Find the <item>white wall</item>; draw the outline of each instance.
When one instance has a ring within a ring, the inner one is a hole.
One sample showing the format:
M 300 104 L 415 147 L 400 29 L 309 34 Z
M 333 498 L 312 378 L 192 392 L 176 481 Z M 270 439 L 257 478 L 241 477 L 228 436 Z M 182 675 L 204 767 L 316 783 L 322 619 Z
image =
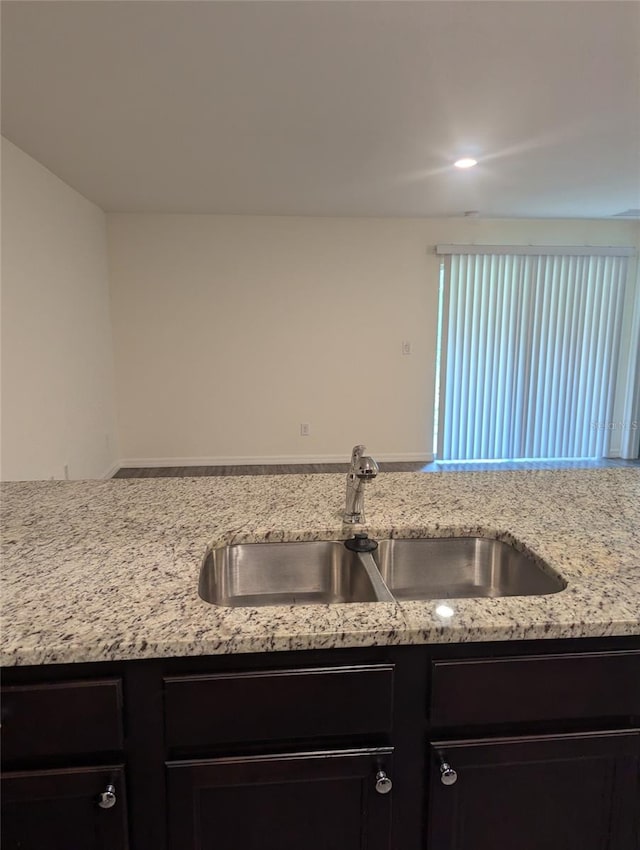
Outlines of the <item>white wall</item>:
M 437 242 L 640 245 L 638 222 L 436 219 L 361 219 L 105 214 L 8 141 L 2 139 L 2 478 L 11 479 L 103 477 L 122 458 L 125 463 L 252 462 L 304 459 L 345 460 L 355 442 L 365 442 L 378 459 L 427 459 L 431 454 L 439 260 L 432 251 Z M 635 261 L 626 317 L 630 332 L 634 300 L 640 312 L 640 285 Z M 117 435 L 113 366 L 115 350 L 120 417 Z M 309 438 L 298 434 L 302 421 L 312 426 Z M 411 341 L 412 355 L 401 354 L 404 340 Z M 109 277 L 114 340 L 110 324 Z M 615 419 L 631 415 L 620 407 Z M 628 383 L 639 377 L 629 370 Z M 106 222 L 109 236 L 108 272 Z
M 78 478 L 102 477 L 114 466 L 119 454 L 116 433 L 113 357 L 109 309 L 105 214 L 6 139 L 2 139 L 2 476 L 3 480 L 61 478 Z
M 432 453 L 434 372 L 439 262 L 432 249 L 438 243 L 639 245 L 638 225 L 634 222 L 437 219 L 432 220 L 299 218 L 188 215 L 114 214 L 108 216 L 110 274 L 122 456 L 131 465 L 158 462 L 243 462 L 305 458 L 345 460 L 353 444 L 363 441 L 377 458 L 423 459 Z M 311 423 L 311 437 L 298 436 L 301 422 Z M 411 341 L 412 355 L 401 354 L 404 340 Z

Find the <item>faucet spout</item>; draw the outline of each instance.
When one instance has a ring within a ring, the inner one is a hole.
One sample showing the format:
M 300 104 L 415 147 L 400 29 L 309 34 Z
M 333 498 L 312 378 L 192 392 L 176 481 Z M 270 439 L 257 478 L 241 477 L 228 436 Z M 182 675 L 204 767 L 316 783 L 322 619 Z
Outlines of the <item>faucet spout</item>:
M 342 520 L 347 523 L 364 523 L 364 485 L 377 476 L 379 470 L 378 465 L 374 459 L 364 454 L 366 450 L 365 445 L 356 445 L 352 451 L 350 469 L 347 475 L 346 490 L 346 505 Z

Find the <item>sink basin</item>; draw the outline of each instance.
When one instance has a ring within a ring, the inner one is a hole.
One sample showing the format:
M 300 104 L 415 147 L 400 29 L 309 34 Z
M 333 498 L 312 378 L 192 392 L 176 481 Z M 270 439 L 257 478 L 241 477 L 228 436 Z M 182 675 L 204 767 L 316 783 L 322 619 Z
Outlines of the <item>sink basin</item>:
M 371 556 L 363 557 L 347 550 L 341 542 L 312 541 L 308 542 L 242 544 L 218 548 L 209 552 L 205 558 L 200 574 L 199 593 L 204 600 L 218 605 L 236 607 L 257 607 L 273 605 L 292 605 L 393 601 L 381 580 Z
M 545 595 L 563 590 L 566 584 L 559 576 L 544 571 L 532 558 L 503 542 L 486 538 L 462 537 L 434 539 L 390 539 L 381 541 L 374 555 L 384 581 L 395 598 L 401 600 L 411 600 L 472 597 L 496 597 L 526 595 Z
M 491 597 L 550 594 L 563 590 L 566 584 L 559 576 L 546 571 L 532 558 L 503 542 L 485 538 L 464 537 L 432 539 L 382 539 L 373 554 L 350 552 L 340 541 L 240 544 L 213 549 L 205 556 L 200 575 L 199 594 L 206 602 L 229 607 L 258 607 L 274 605 L 298 605 L 480 597 Z

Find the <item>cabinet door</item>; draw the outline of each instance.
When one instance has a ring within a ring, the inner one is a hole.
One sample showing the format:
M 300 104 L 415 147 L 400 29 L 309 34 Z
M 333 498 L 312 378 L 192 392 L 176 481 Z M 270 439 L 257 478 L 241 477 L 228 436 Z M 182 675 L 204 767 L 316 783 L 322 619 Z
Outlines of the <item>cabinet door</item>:
M 431 748 L 428 850 L 544 850 L 638 850 L 640 738 L 638 730 L 618 732 L 434 743 Z M 457 775 L 442 775 L 442 762 L 447 762 Z
M 41 771 L 9 772 L 2 774 L 2 850 L 125 850 L 128 846 L 126 812 L 124 792 L 124 773 L 121 766 Z M 100 794 L 104 792 L 109 784 L 115 788 L 116 803 L 107 809 L 98 805 Z
M 392 778 L 391 749 L 340 751 L 167 763 L 170 850 L 320 850 L 389 850 L 392 792 L 381 794 L 376 791 L 376 776 L 381 769 Z

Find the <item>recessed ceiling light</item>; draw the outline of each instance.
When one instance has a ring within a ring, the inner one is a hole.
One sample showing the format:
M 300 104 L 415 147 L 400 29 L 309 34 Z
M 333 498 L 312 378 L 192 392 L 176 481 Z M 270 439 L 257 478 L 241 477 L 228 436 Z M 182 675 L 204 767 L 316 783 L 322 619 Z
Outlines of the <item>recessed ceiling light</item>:
M 454 162 L 455 166 L 462 169 L 471 168 L 477 164 L 477 160 L 470 158 L 461 158 Z

